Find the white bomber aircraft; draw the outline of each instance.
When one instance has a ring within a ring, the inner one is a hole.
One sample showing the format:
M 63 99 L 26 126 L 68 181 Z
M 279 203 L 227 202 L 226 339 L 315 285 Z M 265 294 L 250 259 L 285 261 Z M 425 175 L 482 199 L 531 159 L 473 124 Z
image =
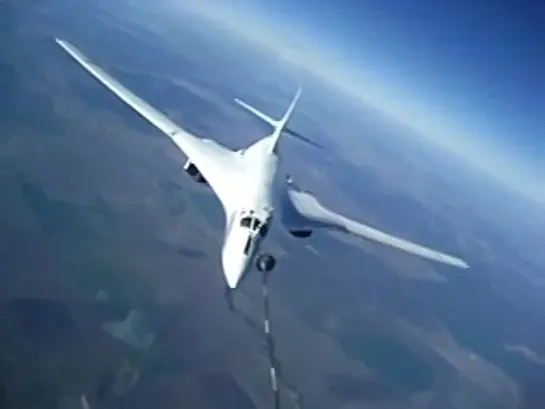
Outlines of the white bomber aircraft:
M 309 237 L 315 229 L 326 228 L 345 232 L 428 259 L 462 268 L 469 268 L 463 260 L 387 234 L 371 227 L 346 218 L 325 207 L 311 194 L 297 189 L 290 179 L 281 178 L 277 171 L 279 163 L 278 142 L 284 132 L 292 132 L 286 127 L 302 92 L 300 87 L 282 118 L 274 119 L 242 101 L 235 100 L 238 104 L 274 128 L 272 133 L 244 149 L 233 151 L 211 140 L 198 138 L 180 127 L 129 90 L 90 60 L 74 46 L 64 40 L 56 39 L 58 44 L 93 76 L 139 114 L 168 136 L 177 147 L 189 158 L 183 168 L 196 182 L 208 184 L 221 203 L 226 217 L 225 233 L 221 257 L 226 283 L 230 289 L 236 288 L 247 271 L 251 270 L 254 258 L 259 271 L 269 271 L 275 266 L 275 258 L 269 254 L 258 254 L 261 243 L 266 237 L 272 223 L 277 222 L 283 225 L 293 236 L 301 238 Z

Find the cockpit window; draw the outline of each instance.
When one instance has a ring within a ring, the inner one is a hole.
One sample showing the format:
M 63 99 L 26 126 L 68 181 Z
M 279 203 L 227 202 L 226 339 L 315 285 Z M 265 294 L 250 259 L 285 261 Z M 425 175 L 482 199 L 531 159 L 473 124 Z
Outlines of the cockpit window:
M 243 227 L 252 228 L 252 225 L 254 218 L 250 217 L 244 217 L 241 219 L 240 226 Z
M 246 216 L 241 218 L 240 226 L 247 228 L 255 232 L 259 232 L 260 236 L 264 237 L 268 234 L 269 224 L 267 221 L 263 222 L 255 217 L 251 216 Z
M 240 226 L 248 228 L 252 230 L 257 230 L 262 226 L 262 222 L 258 219 L 254 217 L 251 217 L 247 216 L 249 217 L 244 217 L 241 219 Z

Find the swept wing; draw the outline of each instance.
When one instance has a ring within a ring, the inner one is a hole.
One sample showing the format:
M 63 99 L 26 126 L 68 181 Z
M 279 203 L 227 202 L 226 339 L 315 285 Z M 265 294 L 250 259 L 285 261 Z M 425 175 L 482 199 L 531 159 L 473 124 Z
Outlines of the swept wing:
M 94 77 L 134 110 L 169 137 L 172 141 L 189 159 L 199 170 L 225 207 L 231 207 L 235 199 L 232 187 L 236 174 L 241 171 L 241 164 L 238 156 L 231 150 L 211 140 L 198 138 L 180 127 L 160 112 L 126 88 L 104 70 L 94 63 L 73 45 L 64 40 L 56 38 L 56 42 L 77 62 Z
M 461 268 L 468 268 L 468 264 L 463 260 L 386 233 L 367 225 L 352 220 L 334 212 L 323 205 L 310 193 L 289 188 L 283 197 L 282 212 L 282 219 L 287 228 L 295 230 L 321 228 L 327 228 L 352 234 L 371 241 L 377 242 L 390 247 L 428 259 Z

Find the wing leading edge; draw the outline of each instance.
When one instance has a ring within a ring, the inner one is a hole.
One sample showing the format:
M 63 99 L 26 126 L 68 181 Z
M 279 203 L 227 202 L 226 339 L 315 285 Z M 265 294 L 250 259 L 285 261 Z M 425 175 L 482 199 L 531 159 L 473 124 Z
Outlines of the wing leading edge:
M 356 222 L 338 214 L 326 208 L 311 194 L 289 189 L 285 198 L 290 203 L 284 203 L 283 210 L 284 221 L 288 227 L 292 226 L 296 228 L 328 228 L 352 234 L 414 255 L 460 268 L 469 268 L 468 264 L 463 260 L 394 236 L 386 233 L 364 224 Z
M 234 152 L 213 141 L 198 138 L 181 128 L 163 114 L 126 88 L 118 81 L 94 63 L 73 45 L 62 39 L 56 38 L 55 41 L 77 62 L 89 73 L 135 111 L 168 136 L 173 142 L 197 167 L 216 194 L 224 206 L 229 206 L 234 199 L 232 194 L 231 181 L 240 170 L 240 164 Z

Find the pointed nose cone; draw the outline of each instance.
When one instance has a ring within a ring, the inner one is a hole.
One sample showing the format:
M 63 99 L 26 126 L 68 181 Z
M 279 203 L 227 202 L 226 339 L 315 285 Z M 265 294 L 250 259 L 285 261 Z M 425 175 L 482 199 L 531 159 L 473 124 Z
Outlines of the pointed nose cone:
M 242 256 L 236 257 L 236 255 L 225 255 L 223 258 L 223 267 L 225 278 L 229 287 L 234 290 L 238 285 L 245 271 L 247 266 L 247 262 L 246 258 Z

